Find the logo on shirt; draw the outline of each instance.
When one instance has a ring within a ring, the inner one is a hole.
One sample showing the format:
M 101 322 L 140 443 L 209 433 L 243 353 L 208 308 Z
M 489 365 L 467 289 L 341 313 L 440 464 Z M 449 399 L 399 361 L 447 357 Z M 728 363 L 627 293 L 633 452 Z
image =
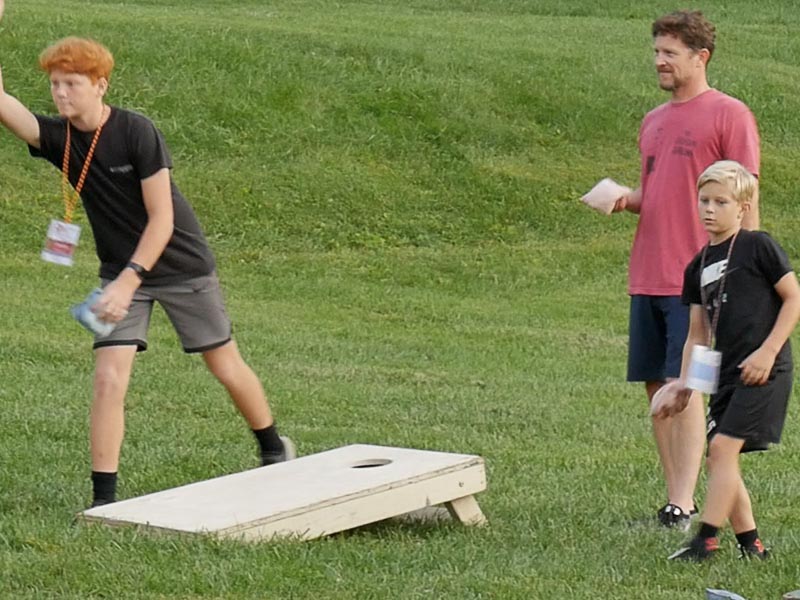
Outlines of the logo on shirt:
M 705 287 L 720 280 L 724 276 L 728 263 L 727 258 L 704 268 L 701 274 L 701 286 Z
M 110 172 L 116 174 L 123 174 L 132 172 L 134 169 L 132 165 L 128 164 L 124 165 L 118 166 L 113 166 L 109 167 Z
M 721 279 L 727 275 L 736 271 L 738 267 L 727 269 L 728 263 L 727 258 L 704 268 L 701 274 L 701 286 L 705 288 L 709 301 L 709 308 L 715 308 L 721 303 L 727 303 L 727 292 L 722 293 L 722 298 L 718 298 Z
M 692 157 L 694 153 L 694 149 L 697 145 L 697 141 L 692 138 L 692 133 L 688 130 L 684 130 L 683 135 L 676 138 L 672 153 L 675 154 L 687 157 Z

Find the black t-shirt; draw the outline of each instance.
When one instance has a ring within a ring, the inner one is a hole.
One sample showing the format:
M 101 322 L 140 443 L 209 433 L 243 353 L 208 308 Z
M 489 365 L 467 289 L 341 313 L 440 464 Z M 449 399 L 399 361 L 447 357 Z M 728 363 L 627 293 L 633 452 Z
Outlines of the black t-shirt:
M 148 220 L 141 189 L 141 182 L 164 168 L 172 169 L 172 162 L 162 135 L 150 120 L 135 112 L 111 107 L 111 113 L 100 135 L 81 193 L 81 199 L 92 229 L 100 265 L 100 276 L 113 280 L 125 267 L 137 245 Z M 163 253 L 146 277 L 144 284 L 164 284 L 209 274 L 215 269 L 215 260 L 193 210 L 171 180 L 174 215 L 174 232 Z M 44 158 L 61 170 L 65 146 L 67 122 L 65 118 L 36 115 L 40 129 L 40 149 L 30 147 L 31 156 Z M 71 126 L 69 177 L 71 185 L 76 186 L 95 132 L 82 132 Z
M 684 303 L 702 305 L 701 278 L 706 298 L 706 312 L 710 323 L 713 318 L 714 305 L 719 295 L 719 288 L 723 273 L 725 274 L 722 303 L 716 334 L 715 348 L 722 353 L 720 385 L 739 380 L 740 372 L 738 365 L 762 344 L 772 330 L 783 302 L 773 286 L 792 269 L 784 250 L 766 232 L 741 230 L 735 240 L 729 265 L 726 260 L 732 237 L 720 244 L 708 247 L 701 275 L 702 250 L 690 263 L 685 270 L 682 298 Z M 777 355 L 773 371 L 785 371 L 792 368 L 791 344 L 787 341 Z

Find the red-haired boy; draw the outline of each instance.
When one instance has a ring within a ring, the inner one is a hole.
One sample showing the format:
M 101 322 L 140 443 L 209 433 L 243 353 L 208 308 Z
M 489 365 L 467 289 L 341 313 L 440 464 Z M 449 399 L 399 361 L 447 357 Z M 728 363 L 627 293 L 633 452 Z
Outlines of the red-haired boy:
M 171 178 L 172 161 L 162 136 L 150 120 L 135 112 L 108 105 L 105 101 L 114 60 L 108 49 L 94 40 L 71 37 L 52 44 L 40 55 L 40 65 L 49 75 L 51 92 L 59 117 L 35 115 L 4 90 L 0 72 L 0 122 L 28 145 L 31 153 L 63 168 L 66 156 L 66 176 L 79 193 L 95 237 L 103 294 L 92 308 L 101 320 L 117 324 L 109 336 L 94 338 L 95 372 L 90 426 L 93 492 L 93 506 L 115 501 L 120 451 L 124 432 L 124 402 L 136 352 L 146 350 L 149 321 L 154 302 L 159 302 L 168 315 L 187 353 L 200 353 L 210 371 L 221 382 L 257 437 L 264 466 L 295 457 L 294 447 L 288 438 L 279 436 L 260 381 L 241 356 L 233 339 L 216 272 L 215 259 L 192 209 Z

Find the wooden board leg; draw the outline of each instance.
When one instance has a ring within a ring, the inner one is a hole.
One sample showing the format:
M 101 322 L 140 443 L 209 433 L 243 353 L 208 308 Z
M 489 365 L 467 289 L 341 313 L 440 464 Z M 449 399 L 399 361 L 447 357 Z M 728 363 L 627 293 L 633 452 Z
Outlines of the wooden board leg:
M 447 509 L 453 518 L 459 520 L 466 525 L 485 525 L 487 521 L 473 495 L 469 495 L 444 503 Z

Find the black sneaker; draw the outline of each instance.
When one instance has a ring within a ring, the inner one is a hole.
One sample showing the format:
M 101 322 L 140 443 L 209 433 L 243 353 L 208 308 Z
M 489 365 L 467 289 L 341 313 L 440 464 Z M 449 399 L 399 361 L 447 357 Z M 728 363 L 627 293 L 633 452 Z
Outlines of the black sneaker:
M 688 546 L 680 549 L 668 557 L 669 560 L 676 560 L 697 562 L 701 562 L 711 557 L 719 549 L 719 543 L 717 537 L 707 538 L 700 538 L 696 537 L 691 540 Z
M 691 516 L 698 514 L 696 509 L 688 514 L 681 508 L 673 504 L 669 503 L 660 509 L 657 515 L 659 521 L 662 526 L 669 528 L 674 528 L 683 531 L 689 531 Z
M 295 446 L 291 439 L 285 436 L 279 436 L 283 446 L 282 451 L 272 452 L 261 452 L 261 460 L 262 466 L 266 466 L 295 459 L 297 455 Z
M 93 508 L 110 504 L 115 502 L 115 500 L 108 499 L 104 499 L 100 498 L 101 499 L 95 499 L 91 504 L 90 508 Z
M 752 545 L 744 546 L 740 544 L 738 546 L 741 554 L 739 559 L 755 559 L 766 560 L 770 555 L 770 550 L 764 547 L 760 539 L 756 539 Z

